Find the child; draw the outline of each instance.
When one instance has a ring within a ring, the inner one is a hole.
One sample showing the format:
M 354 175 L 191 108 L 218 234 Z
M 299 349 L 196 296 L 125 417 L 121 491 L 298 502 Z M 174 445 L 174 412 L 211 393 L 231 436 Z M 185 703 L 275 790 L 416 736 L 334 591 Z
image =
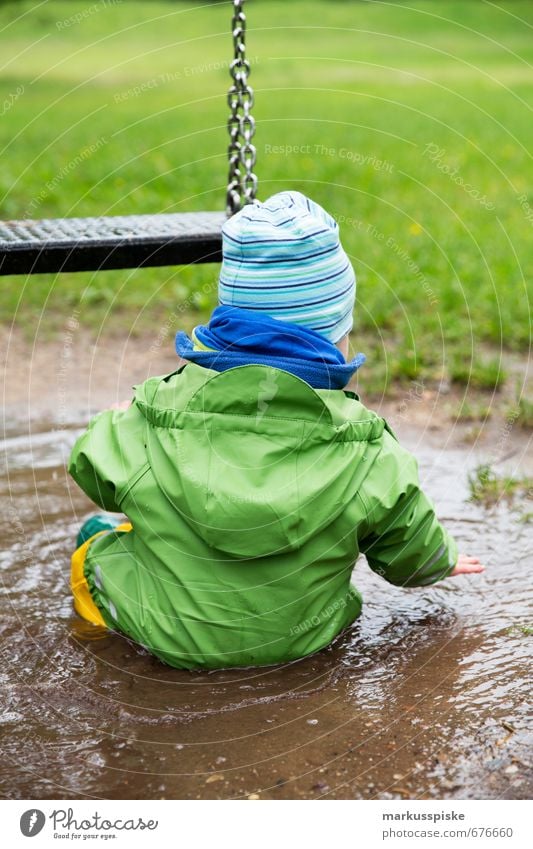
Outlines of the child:
M 359 616 L 363 599 L 349 580 L 359 552 L 365 554 L 370 568 L 399 587 L 425 586 L 455 574 L 484 571 L 477 558 L 457 556 L 456 544 L 435 518 L 433 507 L 419 487 L 416 460 L 399 445 L 386 422 L 343 388 L 365 359 L 361 354 L 346 363 L 355 295 L 354 271 L 340 244 L 337 224 L 320 206 L 296 192 L 282 192 L 262 204 L 256 201 L 228 220 L 223 229 L 223 259 L 219 287 L 219 305 L 207 326 L 176 336 L 176 350 L 186 364 L 167 376 L 151 378 L 136 388 L 133 401 L 127 410 L 107 410 L 96 417 L 75 445 L 68 470 L 89 497 L 105 510 L 124 513 L 129 521 L 118 525 L 96 516 L 82 531 L 72 565 L 72 585 L 77 613 L 90 621 L 125 634 L 167 663 L 178 668 L 214 668 L 273 664 L 292 660 L 320 650 Z

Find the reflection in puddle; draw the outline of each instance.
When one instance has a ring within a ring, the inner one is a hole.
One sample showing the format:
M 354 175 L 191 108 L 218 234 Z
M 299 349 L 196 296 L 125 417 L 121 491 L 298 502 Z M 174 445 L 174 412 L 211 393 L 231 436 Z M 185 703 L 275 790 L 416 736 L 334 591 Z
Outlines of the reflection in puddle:
M 0 483 L 2 550 L 0 639 L 2 652 L 0 733 L 2 737 L 1 793 L 8 798 L 227 798 L 258 794 L 264 798 L 526 797 L 532 791 L 527 762 L 526 709 L 529 632 L 520 629 L 531 609 L 530 567 L 531 531 L 506 504 L 489 511 L 466 501 L 466 470 L 476 464 L 466 452 L 417 450 L 425 486 L 438 502 L 439 512 L 466 551 L 478 554 L 488 566 L 485 575 L 450 580 L 436 587 L 404 591 L 385 584 L 360 562 L 356 581 L 366 601 L 363 617 L 328 649 L 310 658 L 273 668 L 190 673 L 168 668 L 120 636 L 91 627 L 73 615 L 68 584 L 68 565 L 76 527 L 93 508 L 65 473 L 65 463 L 79 427 L 57 431 L 41 421 L 30 435 L 15 430 L 0 443 L 4 472 Z

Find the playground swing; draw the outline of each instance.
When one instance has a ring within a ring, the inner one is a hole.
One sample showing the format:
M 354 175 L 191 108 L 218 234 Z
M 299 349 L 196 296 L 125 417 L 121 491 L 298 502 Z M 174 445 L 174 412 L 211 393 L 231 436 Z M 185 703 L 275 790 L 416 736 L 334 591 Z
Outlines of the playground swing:
M 255 131 L 255 123 L 251 113 L 254 100 L 253 90 L 248 83 L 250 68 L 245 49 L 246 18 L 243 8 L 245 0 L 232 0 L 233 10 L 232 30 L 234 54 L 230 69 L 233 82 L 228 93 L 230 112 L 228 123 L 229 141 L 228 153 L 229 165 L 226 212 L 197 212 L 106 217 L 0 221 L 0 275 L 50 273 L 220 262 L 221 258 L 221 229 L 227 215 L 232 215 L 255 198 L 257 178 L 253 171 L 257 153 L 251 141 Z

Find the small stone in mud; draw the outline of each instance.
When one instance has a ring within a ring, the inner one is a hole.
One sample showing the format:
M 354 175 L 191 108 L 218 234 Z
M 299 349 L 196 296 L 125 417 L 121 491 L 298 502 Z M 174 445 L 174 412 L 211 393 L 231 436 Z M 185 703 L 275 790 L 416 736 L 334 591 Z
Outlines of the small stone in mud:
M 318 781 L 317 783 L 312 786 L 312 790 L 316 791 L 317 792 L 328 792 L 330 789 L 329 785 L 325 782 L 321 781 Z
M 98 767 L 102 767 L 106 765 L 105 759 L 98 753 L 94 752 L 89 755 L 86 759 L 87 763 Z
M 215 763 L 217 764 L 221 764 L 226 762 L 226 757 L 220 756 L 219 755 L 216 759 Z
M 260 795 L 255 793 L 253 793 L 247 796 L 248 800 L 258 800 L 260 799 Z
M 513 774 L 517 772 L 518 772 L 518 768 L 516 765 L 512 764 L 505 768 L 504 772 L 507 774 Z
M 211 775 L 206 779 L 205 783 L 207 784 L 212 783 L 218 781 L 224 780 L 224 776 L 216 773 Z
M 319 719 L 308 719 L 307 722 L 307 724 L 312 725 L 317 725 L 319 721 L 317 720 Z

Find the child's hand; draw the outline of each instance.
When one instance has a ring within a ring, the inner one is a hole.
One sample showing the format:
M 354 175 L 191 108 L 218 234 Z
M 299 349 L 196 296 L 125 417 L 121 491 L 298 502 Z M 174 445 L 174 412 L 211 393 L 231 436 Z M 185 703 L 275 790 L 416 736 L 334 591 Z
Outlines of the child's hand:
M 454 569 L 450 574 L 450 576 L 454 576 L 462 574 L 480 573 L 485 570 L 485 566 L 481 564 L 478 558 L 460 554 Z

